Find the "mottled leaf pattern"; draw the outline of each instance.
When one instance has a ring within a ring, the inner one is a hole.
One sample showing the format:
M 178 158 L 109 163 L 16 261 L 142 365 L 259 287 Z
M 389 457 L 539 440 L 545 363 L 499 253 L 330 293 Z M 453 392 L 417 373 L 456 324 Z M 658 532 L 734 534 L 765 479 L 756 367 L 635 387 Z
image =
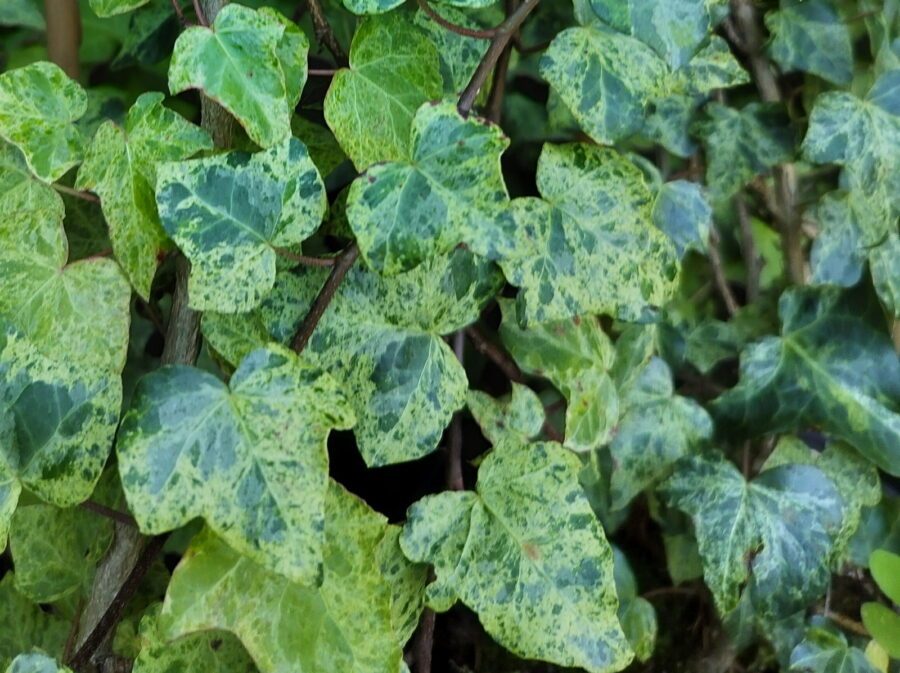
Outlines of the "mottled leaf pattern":
M 324 185 L 304 145 L 292 138 L 266 151 L 251 155 L 235 152 L 192 161 L 159 164 L 156 200 L 163 227 L 192 262 L 189 292 L 191 305 L 194 309 L 227 312 L 243 312 L 253 309 L 273 287 L 276 271 L 276 247 L 294 247 L 313 233 L 321 223 L 327 204 Z
M 218 102 L 238 120 L 255 143 L 265 149 L 282 142 L 290 136 L 290 118 L 306 79 L 306 55 L 309 45 L 306 37 L 295 25 L 275 10 L 266 7 L 256 10 L 236 4 L 228 4 L 218 13 L 212 27 L 196 26 L 186 29 L 177 39 L 169 69 L 169 89 L 173 95 L 189 89 L 199 89 Z
M 509 436 L 526 440 L 530 440 L 539 434 L 545 421 L 545 414 L 543 406 L 537 395 L 527 386 L 513 382 L 511 395 L 498 399 L 480 391 L 470 390 L 467 399 L 467 406 L 487 439 L 495 446 Z
M 777 617 L 790 615 L 824 593 L 829 579 L 829 557 L 842 524 L 842 501 L 834 485 L 818 468 L 805 465 L 786 465 L 767 470 L 748 483 L 734 466 L 718 454 L 707 457 L 688 457 L 679 464 L 673 476 L 663 483 L 662 492 L 668 502 L 691 516 L 697 536 L 707 586 L 711 589 L 720 614 L 737 607 L 742 590 L 748 591 L 754 606 L 765 614 Z
M 82 160 L 83 140 L 74 123 L 87 111 L 87 97 L 83 89 L 57 66 L 47 62 L 39 62 L 0 74 L 0 136 L 22 150 L 29 168 L 41 180 L 53 182 Z
M 862 650 L 849 645 L 845 636 L 838 631 L 830 628 L 811 628 L 807 634 L 805 639 L 795 647 L 790 656 L 790 670 L 805 673 L 877 673 L 877 669 L 870 663 Z
M 357 423 L 354 430 L 361 453 L 369 466 L 375 466 L 416 459 L 434 450 L 454 411 L 464 406 L 467 386 L 465 374 L 455 355 L 439 335 L 450 333 L 476 320 L 481 309 L 497 291 L 501 278 L 493 266 L 459 249 L 407 273 L 386 279 L 357 267 L 349 272 L 303 353 L 307 359 L 339 376 L 356 411 Z M 257 314 L 246 317 L 205 316 L 203 329 L 214 348 L 235 363 L 249 350 L 271 339 L 288 343 L 327 276 L 327 271 L 307 268 L 279 276 L 276 286 Z
M 186 159 L 202 150 L 212 148 L 212 143 L 206 133 L 162 105 L 163 95 L 154 92 L 141 95 L 129 111 L 124 128 L 107 121 L 98 129 L 78 173 L 77 188 L 96 192 L 101 198 L 104 215 L 107 221 L 114 252 L 137 292 L 146 299 L 157 268 L 159 254 L 166 244 L 166 236 L 160 224 L 155 201 L 156 164 L 165 161 L 176 161 Z
M 706 251 L 712 219 L 712 210 L 698 184 L 682 180 L 676 180 L 662 185 L 657 193 L 653 207 L 653 220 L 655 225 L 667 234 L 674 244 L 679 256 L 683 257 L 686 252 L 692 249 L 702 253 Z
M 223 629 L 236 634 L 252 656 L 261 673 L 333 673 L 338 670 L 359 673 L 398 673 L 403 653 L 392 621 L 392 590 L 389 582 L 378 570 L 378 549 L 387 528 L 385 519 L 333 482 L 326 500 L 324 565 L 321 586 L 305 586 L 290 582 L 243 557 L 206 531 L 198 536 L 173 576 L 159 621 L 162 637 L 172 638 L 209 629 Z
M 498 220 L 508 198 L 500 168 L 500 155 L 508 144 L 499 127 L 474 118 L 463 118 L 452 103 L 436 104 L 425 103 L 418 111 L 412 123 L 409 161 L 374 165 L 352 183 L 348 197 L 347 216 L 367 265 L 386 276 L 407 270 L 436 255 L 448 252 L 462 241 L 483 255 L 496 248 L 505 249 Z
M 447 610 L 457 598 L 475 611 L 490 636 L 520 656 L 543 659 L 563 666 L 577 666 L 596 673 L 623 669 L 633 656 L 616 617 L 618 602 L 615 592 L 612 551 L 577 481 L 579 461 L 555 444 L 529 444 L 512 439 L 496 447 L 480 466 L 477 492 L 450 492 L 426 497 L 411 507 L 401 541 L 404 552 L 412 559 L 433 564 L 437 581 L 428 587 L 429 602 L 438 610 Z
M 886 334 L 876 327 L 880 319 L 876 308 L 862 290 L 850 293 L 826 289 L 793 289 L 783 295 L 779 305 L 782 327 L 782 337 L 767 337 L 744 351 L 741 362 L 741 378 L 738 386 L 718 398 L 714 406 L 714 416 L 732 431 L 754 435 L 768 431 L 780 431 L 806 424 L 816 425 L 849 443 L 864 456 L 889 473 L 900 475 L 900 363 Z
M 89 0 L 91 8 L 99 17 L 107 17 L 132 11 L 146 4 L 150 0 Z
M 769 46 L 769 53 L 784 71 L 799 70 L 814 74 L 838 85 L 849 85 L 853 75 L 853 58 L 850 31 L 829 0 L 782 0 L 780 10 L 766 14 L 766 24 L 773 37 Z
M 14 573 L 8 571 L 0 581 L 0 622 L 4 628 L 0 630 L 0 669 L 5 670 L 17 655 L 35 648 L 55 654 L 61 654 L 70 626 L 64 618 L 46 612 L 16 591 Z
M 413 18 L 414 23 L 422 29 L 437 48 L 444 94 L 458 95 L 466 86 L 489 45 L 486 40 L 475 40 L 442 27 L 424 12 L 418 9 Z M 482 29 L 486 27 L 475 20 L 470 13 L 443 3 L 431 7 L 443 17 L 455 24 L 474 29 Z
M 328 471 L 326 440 L 331 428 L 347 429 L 353 422 L 353 415 L 333 378 L 304 365 L 291 351 L 274 347 L 253 351 L 242 361 L 227 386 L 211 374 L 186 366 L 168 366 L 148 374 L 138 385 L 132 407 L 122 424 L 117 448 L 122 482 L 129 505 L 144 532 L 156 535 L 179 527 L 199 515 L 236 550 L 296 582 L 313 583 L 321 574 L 324 506 Z
M 409 19 L 395 14 L 389 14 L 382 17 L 372 17 L 363 22 L 355 34 L 350 52 L 350 67 L 337 72 L 325 100 L 325 118 L 340 144 L 360 171 L 379 161 L 401 161 L 409 158 L 410 131 L 415 113 L 424 102 L 439 98 L 443 89 L 437 49 Z
M 511 284 L 522 288 L 519 295 L 519 315 L 523 322 L 543 322 L 592 313 L 603 313 L 627 320 L 647 318 L 673 293 L 678 272 L 678 261 L 674 246 L 665 234 L 653 225 L 652 194 L 639 170 L 627 159 L 613 150 L 581 144 L 545 145 L 538 166 L 538 186 L 543 199 L 529 197 L 513 200 L 511 209 L 516 237 L 514 250 L 499 262 Z
M 619 604 L 618 617 L 624 632 L 634 652 L 637 661 L 645 662 L 652 656 L 656 643 L 658 626 L 655 611 L 651 603 L 637 594 L 637 581 L 625 555 L 617 547 L 613 547 L 614 557 L 614 575 Z

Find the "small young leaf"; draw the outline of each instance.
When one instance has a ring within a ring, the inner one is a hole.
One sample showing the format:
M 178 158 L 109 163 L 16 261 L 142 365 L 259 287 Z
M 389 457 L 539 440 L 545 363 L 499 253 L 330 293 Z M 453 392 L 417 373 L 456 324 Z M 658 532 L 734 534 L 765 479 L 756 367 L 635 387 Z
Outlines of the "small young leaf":
M 371 167 L 351 185 L 347 205 L 347 216 L 364 258 L 369 267 L 385 275 L 392 275 L 412 268 L 435 255 L 446 253 L 463 241 L 482 255 L 496 248 L 505 249 L 498 223 L 502 210 L 509 202 L 500 166 L 500 156 L 509 143 L 497 126 L 472 118 L 463 118 L 452 103 L 434 104 L 426 103 L 417 112 L 413 120 L 410 141 L 411 153 L 408 161 L 382 164 Z
M 433 564 L 437 581 L 428 587 L 429 601 L 436 610 L 448 610 L 457 598 L 477 613 L 484 628 L 498 642 L 521 657 L 542 659 L 562 666 L 580 667 L 594 673 L 622 670 L 634 656 L 618 622 L 612 551 L 578 483 L 579 461 L 558 444 L 526 444 L 521 440 L 511 439 L 496 447 L 480 465 L 477 492 L 447 492 L 424 498 L 410 508 L 400 545 L 410 559 Z
M 484 435 L 495 446 L 509 436 L 528 441 L 540 434 L 545 418 L 545 411 L 540 399 L 531 389 L 524 385 L 513 382 L 511 394 L 498 400 L 480 391 L 470 390 L 467 399 L 467 406 L 481 428 Z
M 186 29 L 177 39 L 169 69 L 169 89 L 173 95 L 192 88 L 201 90 L 235 116 L 255 143 L 264 148 L 283 142 L 290 136 L 290 119 L 306 79 L 306 55 L 309 46 L 305 35 L 291 22 L 275 10 L 267 7 L 255 10 L 236 4 L 228 4 L 218 13 L 212 27 L 197 26 Z
M 337 72 L 324 102 L 325 119 L 340 144 L 360 171 L 379 161 L 399 161 L 409 159 L 410 132 L 415 113 L 424 102 L 441 97 L 442 83 L 437 49 L 409 19 L 396 13 L 365 19 L 354 36 L 350 52 L 350 67 Z
M 104 123 L 97 131 L 78 174 L 75 188 L 94 191 L 100 196 L 104 215 L 108 223 L 113 251 L 138 293 L 147 300 L 159 260 L 159 254 L 165 245 L 166 237 L 160 224 L 155 201 L 156 163 L 183 160 L 202 150 L 212 148 L 212 142 L 206 133 L 162 105 L 163 95 L 159 93 L 147 93 L 140 96 L 129 111 L 124 129 L 111 122 Z
M 294 247 L 318 229 L 327 206 L 324 184 L 304 145 L 293 137 L 265 151 L 251 155 L 241 152 L 232 152 L 192 161 L 158 164 L 157 171 L 156 201 L 163 227 L 192 262 L 189 292 L 191 308 L 232 313 L 252 310 L 273 287 L 276 271 L 276 247 Z
M 22 150 L 29 168 L 40 180 L 53 182 L 82 160 L 83 140 L 74 123 L 87 111 L 87 95 L 78 83 L 69 78 L 58 66 L 48 62 L 39 62 L 0 74 L 0 136 Z
M 167 366 L 144 377 L 138 385 L 132 407 L 123 420 L 117 447 L 122 484 L 131 510 L 144 533 L 159 534 L 180 527 L 199 515 L 237 551 L 296 582 L 313 583 L 321 576 L 324 507 L 328 473 L 327 436 L 332 428 L 347 429 L 353 424 L 353 415 L 333 378 L 307 367 L 290 351 L 276 347 L 253 351 L 242 361 L 227 386 L 211 374 L 186 366 Z
M 6 673 L 72 673 L 71 669 L 60 665 L 52 658 L 38 652 L 27 654 L 22 654 L 16 657 L 6 670 Z

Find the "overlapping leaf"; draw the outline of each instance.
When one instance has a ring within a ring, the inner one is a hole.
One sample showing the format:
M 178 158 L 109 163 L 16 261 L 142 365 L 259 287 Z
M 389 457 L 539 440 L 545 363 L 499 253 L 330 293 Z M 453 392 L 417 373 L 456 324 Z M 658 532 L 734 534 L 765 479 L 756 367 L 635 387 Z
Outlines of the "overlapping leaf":
M 109 259 L 91 258 L 67 264 L 67 244 L 62 225 L 62 200 L 50 189 L 17 173 L 0 175 L 0 185 L 9 191 L 0 195 L 3 206 L 17 216 L 0 221 L 0 423 L 0 483 L 4 484 L 2 510 L 8 512 L 21 484 L 55 505 L 67 506 L 80 502 L 90 494 L 109 452 L 118 418 L 122 392 L 120 375 L 125 362 L 129 319 L 129 286 L 116 264 Z
M 254 142 L 265 149 L 282 142 L 290 136 L 290 119 L 306 80 L 308 40 L 298 27 L 275 10 L 267 7 L 256 10 L 236 4 L 227 4 L 218 14 L 211 27 L 197 26 L 186 29 L 176 41 L 169 69 L 169 89 L 173 95 L 188 89 L 199 89 L 219 103 L 239 121 Z
M 714 405 L 714 414 L 723 425 L 736 432 L 752 435 L 796 429 L 805 425 L 815 425 L 847 442 L 872 462 L 891 474 L 900 474 L 900 363 L 887 336 L 877 325 L 882 320 L 877 307 L 863 291 L 842 292 L 835 288 L 811 289 L 790 289 L 781 298 L 779 308 L 782 324 L 782 336 L 766 338 L 744 351 L 741 363 L 741 378 L 738 386 L 718 398 Z
M 612 435 L 618 419 L 618 393 L 609 373 L 615 357 L 612 344 L 594 316 L 529 325 L 528 329 L 520 327 L 515 319 L 515 307 L 511 301 L 500 299 L 503 318 L 499 332 L 504 344 L 525 372 L 549 378 L 567 400 L 566 414 L 565 443 L 567 447 L 579 451 L 592 450 L 607 442 Z
M 785 71 L 799 70 L 816 75 L 838 85 L 848 85 L 853 78 L 853 53 L 849 28 L 835 9 L 830 0 L 782 0 L 780 10 L 768 13 L 766 17 L 766 24 L 772 36 L 769 52 L 774 60 Z
M 74 123 L 87 111 L 87 97 L 83 89 L 57 66 L 48 62 L 39 62 L 0 74 L 0 137 L 21 149 L 30 170 L 41 180 L 53 182 L 82 160 L 83 140 Z
M 718 454 L 707 457 L 691 456 L 680 462 L 673 476 L 662 484 L 662 493 L 669 503 L 690 515 L 693 521 L 703 563 L 705 582 L 712 592 L 719 611 L 724 614 L 738 605 L 742 590 L 748 591 L 754 607 L 763 614 L 776 617 L 793 614 L 825 591 L 829 578 L 829 558 L 842 525 L 843 502 L 835 486 L 818 468 L 806 465 L 786 465 L 767 470 L 748 483 L 734 466 Z
M 480 253 L 506 249 L 498 219 L 509 201 L 500 166 L 500 155 L 509 143 L 498 127 L 474 118 L 463 118 L 452 103 L 435 104 L 425 103 L 412 120 L 409 160 L 373 166 L 353 182 L 348 196 L 347 216 L 366 264 L 380 273 L 389 275 L 408 270 L 437 254 L 446 253 L 463 241 Z
M 650 602 L 638 595 L 637 582 L 628 560 L 618 547 L 614 547 L 614 575 L 619 604 L 618 617 L 624 632 L 634 652 L 637 661 L 646 662 L 653 654 L 656 644 L 658 627 L 655 610 Z
M 597 673 L 622 669 L 633 656 L 616 617 L 618 602 L 615 592 L 612 551 L 578 483 L 579 461 L 556 444 L 526 444 L 520 440 L 509 440 L 496 447 L 480 466 L 477 492 L 448 492 L 424 498 L 410 508 L 401 542 L 404 552 L 413 560 L 432 563 L 437 579 L 428 588 L 428 600 L 436 610 L 447 610 L 458 599 L 474 610 L 488 633 L 505 647 L 520 656 L 545 660 L 564 666 L 576 666 Z
M 814 627 L 809 630 L 804 640 L 795 647 L 790 656 L 790 670 L 806 673 L 877 673 L 877 669 L 871 664 L 862 650 L 849 645 L 845 636 L 834 628 L 826 627 Z
M 538 396 L 527 386 L 513 382 L 511 394 L 498 400 L 481 391 L 470 390 L 467 399 L 467 406 L 488 440 L 495 445 L 503 441 L 505 437 L 513 436 L 527 441 L 537 436 L 541 431 L 545 418 L 544 408 Z
M 275 347 L 253 351 L 241 363 L 227 386 L 213 375 L 191 367 L 177 366 L 162 368 L 141 379 L 131 409 L 124 419 L 117 447 L 123 486 L 131 509 L 144 532 L 157 534 L 177 528 L 202 515 L 213 529 L 234 548 L 263 565 L 298 582 L 313 583 L 321 572 L 324 506 L 328 475 L 327 436 L 332 428 L 346 429 L 353 424 L 353 415 L 333 378 L 303 365 L 291 351 Z
M 159 254 L 165 245 L 166 236 L 160 224 L 155 201 L 156 163 L 183 160 L 204 149 L 211 149 L 213 144 L 206 133 L 162 105 L 163 95 L 155 92 L 141 95 L 129 111 L 124 128 L 107 121 L 97 131 L 78 174 L 76 188 L 94 191 L 101 197 L 103 211 L 109 227 L 114 253 L 139 294 L 146 299 L 157 267 Z
M 262 673 L 332 673 L 337 670 L 358 673 L 398 673 L 402 658 L 402 646 L 392 616 L 395 588 L 379 569 L 384 537 L 388 530 L 385 519 L 332 482 L 326 501 L 324 565 L 321 586 L 310 587 L 290 582 L 239 555 L 207 531 L 197 537 L 173 576 L 159 621 L 161 636 L 171 638 L 209 629 L 224 629 L 237 635 Z M 405 563 L 401 555 L 394 563 Z
M 424 102 L 441 97 L 442 85 L 438 53 L 434 45 L 408 18 L 397 13 L 364 20 L 354 36 L 350 52 L 350 67 L 336 72 L 325 101 L 325 118 L 340 144 L 360 171 L 379 161 L 401 161 L 409 158 L 410 131 L 415 113 Z
M 72 673 L 71 669 L 67 667 L 59 665 L 54 659 L 38 652 L 27 654 L 22 654 L 16 657 L 6 670 L 6 673 Z
M 623 412 L 609 447 L 614 469 L 610 477 L 611 505 L 613 509 L 621 509 L 646 488 L 668 474 L 675 462 L 712 436 L 713 427 L 711 419 L 702 407 L 692 400 L 674 394 L 671 372 L 663 360 L 655 357 L 641 372 L 622 400 Z
M 91 9 L 100 17 L 108 17 L 132 11 L 146 4 L 150 0 L 90 0 Z
M 502 278 L 493 266 L 460 249 L 401 275 L 385 279 L 357 267 L 349 271 L 303 353 L 305 358 L 338 376 L 356 411 L 357 423 L 354 430 L 361 453 L 370 467 L 416 459 L 434 450 L 453 413 L 465 403 L 467 384 L 464 370 L 441 337 L 476 320 L 481 309 L 499 289 Z M 213 347 L 233 363 L 255 347 L 272 339 L 288 343 L 328 275 L 328 270 L 304 268 L 292 274 L 280 274 L 272 294 L 264 300 L 259 311 L 248 316 L 205 315 L 202 329 Z
M 65 620 L 56 615 L 44 611 L 16 591 L 14 573 L 8 571 L 0 582 L 0 622 L 5 626 L 0 631 L 0 669 L 5 669 L 17 655 L 35 648 L 55 654 L 61 654 L 70 626 Z
M 458 95 L 467 85 L 489 46 L 489 42 L 485 40 L 477 40 L 450 30 L 442 26 L 420 9 L 415 13 L 413 20 L 429 37 L 430 41 L 437 47 L 444 94 Z M 441 16 L 455 24 L 477 30 L 487 28 L 474 19 L 470 13 L 446 4 L 432 6 Z
M 194 309 L 227 312 L 243 312 L 253 309 L 274 285 L 276 270 L 276 248 L 295 246 L 317 230 L 327 206 L 325 187 L 302 142 L 292 138 L 266 151 L 251 155 L 235 152 L 192 161 L 158 164 L 156 200 L 163 227 L 192 262 L 189 292 L 191 305 Z
M 510 282 L 520 288 L 518 315 L 523 322 L 544 322 L 592 313 L 604 313 L 626 320 L 647 318 L 673 294 L 678 272 L 678 260 L 674 245 L 652 222 L 653 196 L 638 168 L 614 150 L 581 144 L 562 145 L 545 145 L 538 164 L 537 180 L 542 199 L 529 197 L 513 200 L 511 209 L 516 237 L 513 251 L 501 258 L 500 264 Z

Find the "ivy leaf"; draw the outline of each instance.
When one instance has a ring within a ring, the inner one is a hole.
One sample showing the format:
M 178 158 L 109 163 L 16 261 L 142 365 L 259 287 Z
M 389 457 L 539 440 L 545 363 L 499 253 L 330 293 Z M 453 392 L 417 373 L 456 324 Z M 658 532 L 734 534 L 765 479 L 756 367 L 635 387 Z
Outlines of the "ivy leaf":
M 765 21 L 772 38 L 769 47 L 769 53 L 782 70 L 786 72 L 798 70 L 814 74 L 840 86 L 850 85 L 853 75 L 853 57 L 850 33 L 847 25 L 841 18 L 829 0 L 808 0 L 801 2 L 794 0 L 782 0 L 780 10 L 766 14 Z
M 343 670 L 358 673 L 398 673 L 403 653 L 392 623 L 392 587 L 379 571 L 378 549 L 387 528 L 385 519 L 332 481 L 326 501 L 324 565 L 321 586 L 313 587 L 293 583 L 241 556 L 207 531 L 197 537 L 173 575 L 159 621 L 162 636 L 168 639 L 209 629 L 223 629 L 233 633 L 242 641 L 262 673 L 301 671 L 308 673 L 332 673 Z
M 613 510 L 622 509 L 638 494 L 668 474 L 675 463 L 704 441 L 711 438 L 713 430 L 712 420 L 702 407 L 692 400 L 674 394 L 671 372 L 663 360 L 654 357 L 642 371 L 622 400 L 623 413 L 609 447 L 614 469 L 610 476 L 611 505 Z
M 171 3 L 164 0 L 149 0 L 148 4 L 130 15 L 127 32 L 122 42 L 121 48 L 110 65 L 111 70 L 118 70 L 135 65 L 151 66 L 158 63 L 171 54 L 174 43 L 182 27 Z
M 884 242 L 871 251 L 869 259 L 870 269 L 877 294 L 888 311 L 895 319 L 900 319 L 900 235 L 892 232 Z
M 666 233 L 675 245 L 678 256 L 682 257 L 692 249 L 704 254 L 707 249 L 712 219 L 712 209 L 707 202 L 699 185 L 685 180 L 676 180 L 662 185 L 657 193 L 653 208 L 653 221 L 658 228 Z
M 193 634 L 189 634 L 172 642 L 167 642 L 163 636 L 159 624 L 159 606 L 148 611 L 141 620 L 139 635 L 141 646 L 140 652 L 134 662 L 133 673 L 167 673 L 178 670 L 196 673 L 255 673 L 257 669 L 244 647 L 236 637 L 230 633 L 222 631 L 203 631 Z
M 511 300 L 499 300 L 503 318 L 500 328 L 501 339 L 524 372 L 548 378 L 567 400 L 565 446 L 581 452 L 595 449 L 608 441 L 613 434 L 618 417 L 618 397 L 615 385 L 609 375 L 615 356 L 612 344 L 594 316 L 543 323 L 520 328 L 514 317 L 514 309 Z
M 328 91 L 324 105 L 325 118 L 338 141 L 360 172 L 377 161 L 403 161 L 410 155 L 410 135 L 414 114 L 424 102 L 441 97 L 442 87 L 438 51 L 427 36 L 405 17 L 397 13 L 366 19 L 355 32 L 350 52 L 350 67 L 337 72 Z
M 54 659 L 38 652 L 27 654 L 22 654 L 16 657 L 6 670 L 6 673 L 72 673 L 71 669 L 58 665 Z
M 0 7 L 0 25 L 5 26 L 19 26 L 36 30 L 43 30 L 47 27 L 43 16 L 37 7 L 33 0 L 6 0 Z
M 353 415 L 333 378 L 305 365 L 289 350 L 276 347 L 252 351 L 240 364 L 227 386 L 210 373 L 188 366 L 166 366 L 145 376 L 138 385 L 131 409 L 123 420 L 117 447 L 122 482 L 129 506 L 144 533 L 157 534 L 176 529 L 199 515 L 232 547 L 255 561 L 297 582 L 314 583 L 321 573 L 324 506 L 328 472 L 327 437 L 331 428 L 346 429 L 353 424 Z
M 613 546 L 614 560 L 614 574 L 617 594 L 620 602 L 618 613 L 618 617 L 628 641 L 635 653 L 636 661 L 647 662 L 652 655 L 656 645 L 658 626 L 655 611 L 651 603 L 637 594 L 637 581 L 627 559 L 618 547 Z
M 523 323 L 544 322 L 598 312 L 631 321 L 649 318 L 674 292 L 678 271 L 678 261 L 675 248 L 666 235 L 653 225 L 653 196 L 639 169 L 615 150 L 580 144 L 558 146 L 544 145 L 537 169 L 537 183 L 543 199 L 529 197 L 513 200 L 511 208 L 517 238 L 513 251 L 501 258 L 500 264 L 510 283 L 520 287 L 518 313 Z
M 696 533 L 707 585 L 711 590 L 720 613 L 724 614 L 737 606 L 744 584 L 755 607 L 763 614 L 776 617 L 792 614 L 823 593 L 829 580 L 829 559 L 842 523 L 842 500 L 831 481 L 816 467 L 804 465 L 786 465 L 765 471 L 749 483 L 734 466 L 718 454 L 707 457 L 690 456 L 680 462 L 676 471 L 661 487 L 663 496 L 670 504 L 691 516 Z
M 850 444 L 867 458 L 890 474 L 900 474 L 900 414 L 897 409 L 900 398 L 900 364 L 889 340 L 876 326 L 881 319 L 877 307 L 862 291 L 843 293 L 834 288 L 787 290 L 779 302 L 783 336 L 764 339 L 743 352 L 740 384 L 715 400 L 713 411 L 719 422 L 738 433 L 755 435 L 759 433 L 788 431 L 804 425 L 815 425 Z
M 159 93 L 147 93 L 140 96 L 129 111 L 124 128 L 107 121 L 97 131 L 78 174 L 75 188 L 94 191 L 100 196 L 104 215 L 108 223 L 114 252 L 136 290 L 144 299 L 148 298 L 158 263 L 159 253 L 165 248 L 166 236 L 159 222 L 154 195 L 157 162 L 184 160 L 202 150 L 212 148 L 212 142 L 206 133 L 162 105 L 164 96 Z
M 292 138 L 265 151 L 251 155 L 238 151 L 193 161 L 164 163 L 157 166 L 156 201 L 163 226 L 192 263 L 189 290 L 191 307 L 200 311 L 243 312 L 253 309 L 274 285 L 276 270 L 276 248 L 296 246 L 318 228 L 327 207 L 324 185 L 304 145 Z
M 893 211 L 895 217 L 900 208 L 900 159 L 894 150 L 900 143 L 900 68 L 886 72 L 878 79 L 863 100 L 847 92 L 827 92 L 817 98 L 810 117 L 808 130 L 802 146 L 804 158 L 816 163 L 833 163 L 844 166 L 848 185 L 852 189 L 860 191 L 869 198 L 883 200 Z
M 13 479 L 53 504 L 65 507 L 88 498 L 107 458 L 117 424 L 122 396 L 121 372 L 125 362 L 128 338 L 130 287 L 116 264 L 109 259 L 91 258 L 67 264 L 67 244 L 62 225 L 63 203 L 54 191 L 30 180 L 14 182 L 11 190 L 1 197 L 4 206 L 17 216 L 0 221 L 0 278 L 5 279 L 0 299 L 0 483 L 5 483 L 5 510 L 19 487 L 9 484 Z
M 296 26 L 277 11 L 268 7 L 257 10 L 230 3 L 221 9 L 211 27 L 197 26 L 186 29 L 176 41 L 169 69 L 169 89 L 173 95 L 189 89 L 199 89 L 219 103 L 239 121 L 252 141 L 264 149 L 280 143 L 290 137 L 290 119 L 306 79 L 306 57 L 309 45 L 305 36 Z
M 714 202 L 721 203 L 729 198 L 754 177 L 774 166 L 790 159 L 794 149 L 794 134 L 782 109 L 772 104 L 750 103 L 740 110 L 713 102 L 704 107 L 708 119 L 695 125 L 695 130 L 701 137 L 706 148 L 707 164 L 706 177 L 709 190 Z
M 463 91 L 488 48 L 490 41 L 473 39 L 443 27 L 419 8 L 413 18 L 413 22 L 428 36 L 430 41 L 437 47 L 444 93 L 455 96 Z M 483 24 L 475 20 L 470 13 L 444 3 L 433 7 L 441 16 L 455 24 L 476 30 L 486 28 Z
M 447 492 L 422 499 L 411 507 L 401 540 L 402 549 L 410 559 L 433 564 L 437 581 L 428 587 L 428 602 L 438 611 L 448 610 L 457 598 L 476 612 L 486 631 L 499 643 L 520 657 L 542 659 L 563 666 L 581 667 L 593 673 L 622 670 L 634 657 L 617 620 L 618 601 L 615 592 L 612 551 L 578 483 L 579 460 L 558 445 L 508 440 L 494 449 L 479 467 L 477 492 Z
M 104 18 L 130 12 L 148 3 L 151 0 L 90 0 L 90 6 L 94 13 L 99 17 Z
M 877 669 L 873 667 L 862 650 L 849 645 L 844 634 L 829 628 L 814 628 L 808 631 L 805 639 L 795 647 L 790 656 L 790 671 L 798 671 L 806 673 L 877 673 Z
M 531 389 L 524 385 L 513 382 L 511 395 L 498 399 L 480 391 L 470 390 L 467 399 L 467 406 L 487 439 L 495 445 L 503 441 L 504 437 L 511 436 L 527 441 L 535 437 L 541 432 L 545 419 L 545 411 L 540 399 Z
M 38 605 L 32 603 L 15 589 L 14 572 L 7 572 L 0 582 L 0 622 L 5 626 L 0 632 L 0 669 L 5 670 L 19 653 L 35 648 L 54 653 L 61 653 L 65 643 L 70 626 L 66 620 L 57 615 L 43 611 Z
M 0 136 L 21 150 L 29 168 L 39 179 L 52 183 L 81 161 L 83 146 L 82 137 L 73 123 L 87 111 L 87 96 L 79 84 L 71 79 L 57 66 L 48 62 L 39 62 L 0 74 Z
M 483 306 L 498 292 L 502 279 L 494 266 L 462 250 L 434 259 L 405 274 L 385 279 L 358 267 L 349 271 L 304 351 L 304 358 L 339 377 L 358 418 L 354 431 L 361 454 L 370 467 L 418 459 L 434 450 L 453 413 L 464 405 L 467 386 L 465 371 L 440 335 L 451 333 L 476 320 Z M 328 274 L 327 270 L 306 268 L 280 275 L 272 294 L 264 300 L 258 313 L 248 316 L 204 315 L 203 330 L 212 347 L 233 363 L 254 347 L 271 339 L 289 343 Z
M 405 557 L 400 546 L 401 526 L 389 525 L 377 549 L 380 572 L 391 587 L 391 617 L 398 644 L 403 648 L 418 626 L 425 601 L 425 588 L 428 578 L 428 569 L 426 565 L 412 563 Z
M 409 161 L 373 165 L 351 185 L 347 203 L 347 217 L 367 265 L 384 275 L 392 275 L 412 268 L 435 255 L 448 252 L 463 241 L 478 252 L 485 253 L 492 248 L 504 248 L 497 221 L 508 200 L 500 165 L 500 156 L 509 144 L 498 126 L 473 118 L 462 118 L 453 103 L 432 104 L 427 102 L 417 112 L 412 124 Z
M 406 0 L 340 0 L 345 8 L 357 15 L 380 14 L 395 8 L 403 4 Z

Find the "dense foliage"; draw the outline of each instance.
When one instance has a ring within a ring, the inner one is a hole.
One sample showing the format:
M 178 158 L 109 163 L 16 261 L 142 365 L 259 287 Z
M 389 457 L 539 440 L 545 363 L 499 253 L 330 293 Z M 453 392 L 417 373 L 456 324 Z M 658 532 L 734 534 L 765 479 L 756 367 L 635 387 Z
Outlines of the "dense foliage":
M 900 3 L 895 0 L 375 0 L 194 0 L 60 0 L 43 9 L 33 0 L 0 0 L 0 672 L 291 673 L 730 671 L 897 673 L 900 649 Z

